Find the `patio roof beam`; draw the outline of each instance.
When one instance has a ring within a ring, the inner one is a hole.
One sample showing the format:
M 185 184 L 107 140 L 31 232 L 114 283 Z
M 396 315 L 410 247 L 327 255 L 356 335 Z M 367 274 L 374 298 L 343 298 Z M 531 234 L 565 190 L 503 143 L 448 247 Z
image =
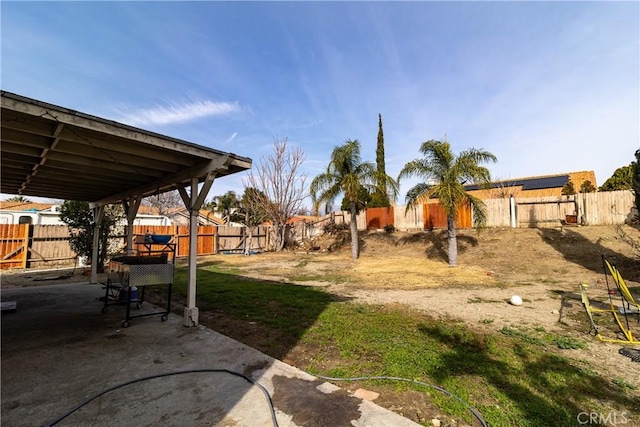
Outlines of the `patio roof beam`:
M 151 184 L 145 185 L 101 200 L 97 203 L 104 204 L 114 203 L 127 198 L 132 195 L 137 194 L 152 194 L 155 192 L 162 193 L 173 189 L 177 189 L 180 185 L 185 185 L 185 181 L 188 182 L 194 178 L 199 180 L 204 176 L 210 173 L 218 173 L 227 170 L 232 160 L 229 155 L 226 155 L 186 170 L 181 171 L 164 179 L 160 179 Z

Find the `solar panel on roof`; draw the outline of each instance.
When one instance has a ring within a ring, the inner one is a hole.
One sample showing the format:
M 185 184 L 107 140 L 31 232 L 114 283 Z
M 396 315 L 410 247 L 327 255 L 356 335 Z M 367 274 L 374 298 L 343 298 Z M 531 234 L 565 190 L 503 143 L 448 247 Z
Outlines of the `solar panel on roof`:
M 493 182 L 488 188 L 498 188 L 502 186 L 522 186 L 522 190 L 531 190 L 563 187 L 569 179 L 569 175 L 557 175 L 557 176 L 523 179 L 518 179 L 511 181 Z M 469 191 L 481 189 L 481 186 L 474 184 L 464 185 L 464 188 Z
M 531 190 L 553 188 L 563 187 L 569 179 L 569 175 L 563 175 L 561 176 L 557 176 L 541 178 L 537 178 L 523 181 L 523 190 Z

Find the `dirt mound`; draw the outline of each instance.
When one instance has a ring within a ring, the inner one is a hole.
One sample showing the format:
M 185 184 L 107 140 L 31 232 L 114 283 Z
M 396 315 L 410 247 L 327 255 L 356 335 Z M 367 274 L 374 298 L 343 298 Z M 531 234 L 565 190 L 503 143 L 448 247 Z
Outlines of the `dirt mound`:
M 466 229 L 457 231 L 458 264 L 466 267 L 476 267 L 512 284 L 557 283 L 595 283 L 602 278 L 602 255 L 606 257 L 620 269 L 629 280 L 640 281 L 640 228 L 625 225 L 624 226 L 529 228 L 514 229 L 508 228 L 498 228 L 486 229 L 479 233 Z M 386 258 L 406 258 L 404 263 L 414 263 L 421 260 L 448 262 L 447 230 L 434 230 L 415 232 L 398 232 L 390 233 L 373 231 L 361 232 L 360 237 L 361 260 L 376 258 L 377 262 L 384 262 Z M 335 234 L 323 234 L 304 243 L 303 247 L 305 251 L 332 252 L 350 251 L 350 233 L 344 230 Z

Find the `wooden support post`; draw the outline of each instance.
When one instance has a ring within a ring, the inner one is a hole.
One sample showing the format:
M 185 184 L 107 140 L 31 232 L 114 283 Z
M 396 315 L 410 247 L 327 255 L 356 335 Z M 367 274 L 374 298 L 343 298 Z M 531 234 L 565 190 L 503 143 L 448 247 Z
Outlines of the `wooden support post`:
M 96 206 L 92 206 L 93 220 L 93 236 L 92 255 L 91 272 L 91 276 L 90 283 L 94 284 L 98 282 L 97 277 L 97 271 L 99 255 L 99 239 L 100 223 L 103 221 L 105 205 L 98 205 Z
M 190 193 L 189 195 L 183 187 L 178 188 L 179 193 L 190 214 L 189 227 L 189 243 L 187 297 L 187 304 L 184 309 L 183 318 L 183 325 L 189 327 L 197 326 L 199 321 L 199 311 L 196 305 L 196 279 L 197 245 L 197 237 L 198 227 L 197 220 L 201 206 L 215 179 L 215 174 L 210 173 L 206 178 L 199 193 L 198 188 L 199 180 L 195 177 L 191 178 Z

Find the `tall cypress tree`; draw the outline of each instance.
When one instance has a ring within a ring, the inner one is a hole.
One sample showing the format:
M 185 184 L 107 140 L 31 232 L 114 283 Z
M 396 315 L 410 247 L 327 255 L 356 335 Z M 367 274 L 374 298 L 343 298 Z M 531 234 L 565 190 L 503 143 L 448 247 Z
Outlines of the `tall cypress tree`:
M 640 148 L 635 153 L 636 161 L 632 163 L 634 164 L 633 173 L 633 178 L 632 187 L 635 194 L 635 205 L 638 212 L 638 216 L 640 219 Z
M 381 114 L 379 114 L 379 129 L 377 138 L 376 159 L 376 170 L 378 176 L 376 190 L 374 194 L 372 194 L 371 202 L 369 206 L 374 207 L 386 207 L 391 206 L 387 192 L 386 182 L 384 178 L 386 176 L 385 163 L 384 138 Z

